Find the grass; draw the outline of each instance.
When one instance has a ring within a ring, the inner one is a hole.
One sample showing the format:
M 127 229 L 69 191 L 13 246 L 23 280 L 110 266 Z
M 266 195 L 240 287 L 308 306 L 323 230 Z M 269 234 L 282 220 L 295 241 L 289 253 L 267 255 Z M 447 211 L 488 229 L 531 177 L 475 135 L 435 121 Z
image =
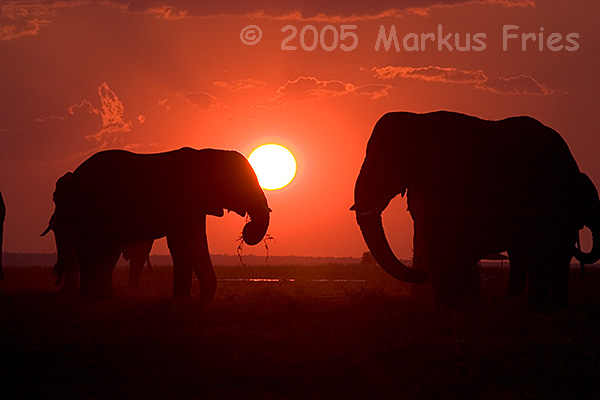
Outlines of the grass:
M 451 310 L 435 309 L 426 298 L 410 299 L 406 285 L 388 277 L 377 268 L 355 266 L 287 267 L 218 267 L 219 287 L 215 301 L 202 303 L 195 292 L 189 301 L 171 300 L 172 268 L 156 266 L 152 273 L 144 272 L 139 290 L 126 289 L 127 268 L 115 270 L 116 300 L 97 303 L 80 302 L 55 290 L 49 268 L 8 268 L 0 293 L 0 373 L 2 398 L 271 398 L 513 399 L 518 398 L 596 399 L 600 397 L 600 292 L 600 269 L 590 268 L 585 278 L 573 269 L 571 285 L 571 309 L 528 311 L 524 298 L 510 304 L 502 299 L 507 280 L 507 269 L 484 268 L 485 301 L 475 309 Z M 233 281 L 234 278 L 285 278 L 278 282 Z M 325 278 L 339 281 L 314 281 Z

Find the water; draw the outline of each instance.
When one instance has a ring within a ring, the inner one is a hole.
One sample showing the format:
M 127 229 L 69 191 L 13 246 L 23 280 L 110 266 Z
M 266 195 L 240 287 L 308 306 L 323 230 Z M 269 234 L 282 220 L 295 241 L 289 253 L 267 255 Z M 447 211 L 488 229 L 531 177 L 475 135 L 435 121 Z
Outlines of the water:
M 293 278 L 219 278 L 218 281 L 223 282 L 296 282 L 297 280 Z M 341 283 L 339 282 L 348 283 L 361 283 L 368 282 L 368 280 L 362 279 L 307 279 L 301 281 L 306 282 L 318 282 Z

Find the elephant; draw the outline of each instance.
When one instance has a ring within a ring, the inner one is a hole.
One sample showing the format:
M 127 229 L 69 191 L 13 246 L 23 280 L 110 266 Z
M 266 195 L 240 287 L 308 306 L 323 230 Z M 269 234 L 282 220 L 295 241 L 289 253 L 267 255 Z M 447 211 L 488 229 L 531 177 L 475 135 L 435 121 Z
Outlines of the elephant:
M 530 117 L 513 117 L 493 122 L 454 112 L 439 111 L 430 113 L 389 112 L 379 119 L 367 144 L 366 155 L 355 184 L 353 211 L 365 242 L 378 264 L 392 276 L 404 282 L 421 283 L 430 278 L 435 304 L 451 307 L 478 302 L 482 294 L 477 262 L 489 254 L 507 251 L 510 265 L 507 298 L 522 295 L 529 279 L 528 304 L 533 308 L 568 305 L 568 287 L 570 263 L 573 256 L 584 263 L 594 263 L 600 259 L 600 246 L 594 243 L 589 253 L 584 253 L 576 247 L 579 230 L 589 226 L 594 238 L 600 231 L 600 201 L 594 184 L 579 168 L 566 143 L 557 132 Z M 413 220 L 413 264 L 412 269 L 399 261 L 390 247 L 383 229 L 381 214 L 397 194 L 407 195 L 408 210 Z
M 112 274 L 117 260 L 127 247 L 134 243 L 146 242 L 166 236 L 173 263 L 173 296 L 179 298 L 189 297 L 192 283 L 192 271 L 196 271 L 200 285 L 202 299 L 212 299 L 216 292 L 217 282 L 209 253 L 206 234 L 206 215 L 224 216 L 224 209 L 248 218 L 242 232 L 242 240 L 249 245 L 256 245 L 264 238 L 269 224 L 271 211 L 253 170 L 245 157 L 236 151 L 209 149 L 198 150 L 187 147 L 168 152 L 149 154 L 138 154 L 123 150 L 108 150 L 95 153 L 72 172 L 68 172 L 57 181 L 53 196 L 55 210 L 43 235 L 52 230 L 55 237 L 59 269 L 67 271 L 67 288 L 76 285 L 79 270 L 79 298 L 110 298 L 114 296 Z
M 124 247 L 122 255 L 124 259 L 130 263 L 129 278 L 129 287 L 134 288 L 138 286 L 140 281 L 142 272 L 145 265 L 148 265 L 148 269 L 151 270 L 152 266 L 150 260 L 149 255 L 153 245 L 154 240 L 148 240 L 143 242 L 133 243 Z
M 154 240 L 150 240 L 141 242 L 128 244 L 123 247 L 122 255 L 125 261 L 128 261 L 130 265 L 129 274 L 129 279 L 128 284 L 130 288 L 134 288 L 138 287 L 143 269 L 146 264 L 151 271 L 152 266 L 149 258 L 149 254 L 153 246 Z M 65 270 L 69 263 L 60 262 L 55 264 L 53 272 L 57 278 L 55 283 L 57 286 L 61 284 L 63 277 L 67 276 L 67 282 L 65 286 L 66 290 L 71 291 L 77 283 L 73 277 L 68 275 L 73 275 L 72 271 Z M 78 281 L 78 274 L 76 276 L 76 277 Z
M 1 191 L 0 194 L 0 280 L 4 280 L 3 265 L 2 260 L 3 238 L 3 231 L 6 212 L 6 208 L 3 199 Z

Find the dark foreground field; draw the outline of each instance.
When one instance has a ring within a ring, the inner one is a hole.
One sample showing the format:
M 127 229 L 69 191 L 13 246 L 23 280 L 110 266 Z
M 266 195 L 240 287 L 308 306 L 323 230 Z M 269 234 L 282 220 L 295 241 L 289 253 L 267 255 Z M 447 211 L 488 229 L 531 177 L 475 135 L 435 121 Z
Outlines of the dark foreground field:
M 328 266 L 320 267 L 262 267 L 216 268 L 220 279 L 218 295 L 212 303 L 201 303 L 197 291 L 189 301 L 171 301 L 171 267 L 158 267 L 144 275 L 138 291 L 126 290 L 127 269 L 116 269 L 117 300 L 98 303 L 81 303 L 55 290 L 49 268 L 8 268 L 0 292 L 0 398 L 166 398 L 394 398 L 487 399 L 492 398 L 591 399 L 600 397 L 600 269 L 590 269 L 584 278 L 574 268 L 571 285 L 572 306 L 569 310 L 529 311 L 522 301 L 506 303 L 501 296 L 507 281 L 507 269 L 487 268 L 483 270 L 486 300 L 477 310 L 435 310 L 426 300 L 408 299 L 406 285 L 385 276 L 376 268 Z M 287 278 L 277 282 L 240 281 L 236 278 Z

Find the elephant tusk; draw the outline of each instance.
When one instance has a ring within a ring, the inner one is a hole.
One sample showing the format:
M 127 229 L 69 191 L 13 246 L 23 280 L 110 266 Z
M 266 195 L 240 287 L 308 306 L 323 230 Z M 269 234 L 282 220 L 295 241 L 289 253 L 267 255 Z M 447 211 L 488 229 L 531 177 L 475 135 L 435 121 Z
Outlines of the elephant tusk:
M 51 227 L 49 226 L 41 233 L 40 237 L 41 235 L 42 237 L 46 235 L 51 229 Z
M 377 206 L 376 208 L 369 210 L 365 212 L 360 213 L 360 216 L 367 216 L 374 215 L 378 215 L 382 213 L 382 209 L 381 211 Z

